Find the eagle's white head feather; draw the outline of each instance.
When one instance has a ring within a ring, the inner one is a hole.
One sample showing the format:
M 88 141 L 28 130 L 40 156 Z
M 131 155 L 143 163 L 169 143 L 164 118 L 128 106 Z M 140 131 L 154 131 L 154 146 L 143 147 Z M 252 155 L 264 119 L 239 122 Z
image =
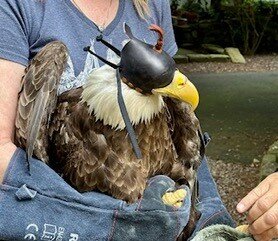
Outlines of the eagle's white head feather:
M 82 94 L 82 101 L 88 103 L 90 114 L 94 114 L 97 120 L 103 121 L 104 125 L 109 125 L 113 128 L 121 130 L 125 128 L 125 124 L 122 117 L 117 98 L 117 89 L 116 70 L 106 64 L 101 67 L 93 70 L 89 75 Z M 156 115 L 160 113 L 164 106 L 163 98 L 159 95 L 151 95 L 147 96 L 142 94 L 122 83 L 122 91 L 127 111 L 129 115 L 132 124 L 136 125 L 142 122 L 148 123 Z M 114 60 L 113 62 L 119 62 Z

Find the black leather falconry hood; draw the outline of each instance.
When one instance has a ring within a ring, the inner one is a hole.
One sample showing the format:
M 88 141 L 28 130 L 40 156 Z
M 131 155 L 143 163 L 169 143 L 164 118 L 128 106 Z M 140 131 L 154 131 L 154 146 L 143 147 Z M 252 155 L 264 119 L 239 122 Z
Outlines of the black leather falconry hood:
M 97 37 L 97 41 L 100 41 L 122 58 L 118 66 L 104 59 L 93 52 L 87 46 L 84 50 L 88 51 L 99 58 L 104 62 L 114 68 L 119 68 L 120 75 L 122 81 L 143 94 L 151 94 L 152 89 L 164 87 L 168 85 L 172 82 L 176 68 L 175 63 L 172 57 L 162 50 L 163 44 L 163 30 L 156 25 L 151 25 L 150 30 L 157 32 L 159 36 L 158 40 L 155 46 L 146 43 L 134 37 L 129 26 L 125 23 L 124 28 L 126 33 L 130 39 L 130 40 L 123 48 L 121 52 L 103 39 L 102 36 Z
M 121 76 L 136 87 L 142 89 L 142 91 L 146 93 L 150 93 L 152 89 L 164 87 L 168 85 L 172 82 L 174 75 L 175 69 L 176 69 L 174 60 L 166 52 L 162 50 L 163 40 L 163 31 L 158 26 L 152 25 L 150 29 L 158 32 L 159 36 L 158 43 L 154 46 L 150 45 L 143 42 L 134 37 L 131 32 L 129 27 L 126 24 L 125 29 L 127 34 L 131 40 L 126 44 L 121 53 L 121 60 L 120 64 L 121 68 Z

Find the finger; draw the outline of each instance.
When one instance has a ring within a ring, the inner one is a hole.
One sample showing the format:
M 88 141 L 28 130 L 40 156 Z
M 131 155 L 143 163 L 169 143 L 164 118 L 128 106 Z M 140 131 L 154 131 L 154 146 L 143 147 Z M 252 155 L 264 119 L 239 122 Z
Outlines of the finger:
M 275 238 L 278 238 L 278 225 L 276 225 L 276 226 L 270 229 L 259 235 L 255 235 L 253 236 L 256 241 L 269 241 Z
M 278 192 L 267 192 L 265 195 L 257 200 L 250 210 L 249 210 L 247 218 L 248 223 L 252 223 L 265 213 L 277 202 L 278 198 Z
M 263 196 L 268 192 L 269 188 L 270 185 L 268 181 L 267 182 L 266 180 L 262 182 L 255 188 L 244 197 L 239 203 L 236 208 L 239 213 L 242 213 L 248 210 L 259 198 Z
M 253 223 L 249 226 L 249 232 L 254 235 L 262 234 L 264 232 L 278 225 L 278 202 L 276 202 L 267 212 L 260 217 Z

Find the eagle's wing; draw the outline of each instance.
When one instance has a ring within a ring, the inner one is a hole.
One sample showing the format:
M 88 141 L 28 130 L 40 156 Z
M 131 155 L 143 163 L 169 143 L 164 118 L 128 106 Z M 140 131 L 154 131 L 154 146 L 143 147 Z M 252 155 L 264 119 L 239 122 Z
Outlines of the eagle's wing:
M 178 161 L 174 167 L 172 174 L 172 178 L 177 181 L 182 179 L 182 177 L 186 179 L 189 183 L 193 178 L 194 180 L 195 173 L 192 173 L 196 170 L 200 163 L 201 159 L 200 151 L 201 143 L 199 135 L 200 126 L 199 121 L 193 112 L 191 112 L 187 104 L 174 99 L 166 98 L 165 101 L 167 105 L 169 112 L 169 126 L 172 131 L 172 138 L 178 157 Z
M 48 44 L 34 57 L 29 65 L 26 69 L 22 82 L 22 88 L 19 94 L 18 109 L 15 123 L 16 129 L 15 140 L 18 145 L 23 148 L 26 149 L 28 158 L 32 157 L 33 154 L 38 158 L 48 163 L 48 156 L 47 152 L 48 146 L 48 127 L 51 117 L 51 115 L 56 106 L 58 85 L 66 63 L 68 54 L 66 46 L 60 42 L 56 41 Z
M 198 212 L 195 205 L 198 193 L 198 189 L 196 183 L 197 169 L 201 162 L 203 145 L 202 140 L 200 134 L 201 133 L 199 121 L 193 112 L 191 112 L 189 107 L 186 103 L 182 102 L 172 99 L 167 98 L 166 102 L 170 117 L 169 125 L 172 130 L 172 139 L 174 143 L 178 156 L 177 162 L 174 164 L 171 176 L 174 180 L 183 183 L 188 183 L 192 191 L 191 201 L 192 203 L 192 207 L 190 210 L 190 218 L 187 225 L 177 240 L 187 240 L 190 236 L 194 229 L 199 216 Z

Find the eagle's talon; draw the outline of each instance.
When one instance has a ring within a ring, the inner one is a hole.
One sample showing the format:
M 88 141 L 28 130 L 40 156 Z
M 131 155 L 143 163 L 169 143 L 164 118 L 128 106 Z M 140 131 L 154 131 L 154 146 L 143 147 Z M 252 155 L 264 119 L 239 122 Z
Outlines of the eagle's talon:
M 183 205 L 183 201 L 179 201 L 181 202 L 177 202 L 177 203 L 172 206 L 178 208 L 179 208 Z
M 241 225 L 237 227 L 236 226 L 236 230 L 237 230 L 244 233 L 248 234 L 250 232 L 248 231 L 249 225 Z
M 180 207 L 182 206 L 184 198 L 185 198 L 187 193 L 186 190 L 182 189 L 180 189 L 178 190 L 173 192 L 169 192 L 165 193 L 162 197 L 162 200 L 165 205 L 167 205 L 179 208 Z

